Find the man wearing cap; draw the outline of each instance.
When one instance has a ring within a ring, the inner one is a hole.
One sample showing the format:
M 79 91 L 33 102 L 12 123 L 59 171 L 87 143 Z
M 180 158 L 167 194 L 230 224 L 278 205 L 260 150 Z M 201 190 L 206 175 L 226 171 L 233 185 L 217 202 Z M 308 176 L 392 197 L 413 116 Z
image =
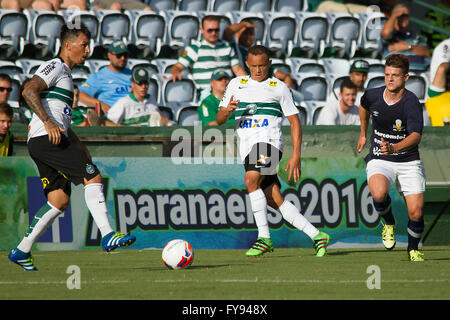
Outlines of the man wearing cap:
M 217 114 L 219 110 L 219 104 L 225 92 L 227 86 L 230 80 L 230 77 L 226 71 L 222 70 L 216 70 L 212 75 L 210 80 L 211 88 L 211 94 L 202 100 L 201 104 L 198 108 L 199 119 L 202 123 L 202 125 L 218 125 L 216 118 Z M 234 113 L 227 122 L 224 123 L 227 125 L 235 125 L 235 120 Z
M 118 125 L 133 126 L 161 126 L 174 125 L 175 123 L 161 114 L 154 97 L 148 94 L 149 84 L 149 76 L 148 71 L 144 68 L 135 68 L 131 77 L 131 83 L 132 91 L 127 95 L 119 99 L 109 110 L 106 115 L 107 119 Z
M 367 79 L 368 74 L 369 70 L 369 63 L 364 60 L 355 60 L 352 64 L 350 68 L 349 76 L 351 81 L 355 84 L 356 88 L 356 94 L 355 105 L 360 106 L 360 100 L 364 92 L 365 88 L 364 86 Z M 337 104 L 339 100 L 339 98 L 333 90 L 328 97 L 325 105 Z
M 80 88 L 80 94 L 79 99 L 81 103 L 90 106 L 100 105 L 101 109 L 104 113 L 107 113 L 111 106 L 119 99 L 129 94 L 131 87 L 130 79 L 132 72 L 130 69 L 126 68 L 128 57 L 128 50 L 125 44 L 119 40 L 110 44 L 108 51 L 108 57 L 110 64 L 91 74 Z

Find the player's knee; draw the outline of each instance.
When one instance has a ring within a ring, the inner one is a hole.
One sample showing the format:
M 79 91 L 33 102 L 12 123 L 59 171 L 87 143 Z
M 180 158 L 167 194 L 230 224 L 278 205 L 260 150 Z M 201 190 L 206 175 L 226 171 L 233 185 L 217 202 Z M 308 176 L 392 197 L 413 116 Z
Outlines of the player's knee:
M 418 221 L 423 218 L 422 207 L 421 205 L 413 205 L 408 208 L 408 212 L 409 218 L 410 219 L 414 221 Z
M 370 192 L 374 201 L 379 202 L 384 202 L 382 201 L 386 200 L 388 193 L 383 190 L 371 190 Z
M 259 188 L 258 179 L 254 179 L 256 178 L 250 176 L 246 176 L 244 180 L 244 183 L 246 188 L 248 192 L 252 192 L 258 189 Z

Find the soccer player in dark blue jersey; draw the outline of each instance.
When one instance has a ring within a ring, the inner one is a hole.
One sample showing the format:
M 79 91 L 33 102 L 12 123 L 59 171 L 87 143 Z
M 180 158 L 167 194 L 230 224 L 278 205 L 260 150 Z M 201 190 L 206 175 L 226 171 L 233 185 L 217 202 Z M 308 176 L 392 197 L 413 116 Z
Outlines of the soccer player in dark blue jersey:
M 390 187 L 397 181 L 397 190 L 403 195 L 408 210 L 409 220 L 407 227 L 408 237 L 408 254 L 410 261 L 423 261 L 423 254 L 417 250 L 424 227 L 422 208 L 424 203 L 425 177 L 424 167 L 420 159 L 418 146 L 421 140 L 423 125 L 423 118 L 422 107 L 416 95 L 404 87 L 408 79 L 409 64 L 408 59 L 405 55 L 393 54 L 387 57 L 385 67 L 385 86 L 369 89 L 364 94 L 361 99 L 361 105 L 359 109 L 361 133 L 358 142 L 357 149 L 360 153 L 367 141 L 366 137 L 369 119 L 372 116 L 372 131 L 370 153 L 366 156 L 368 185 L 373 199 L 374 207 L 384 220 L 384 227 L 382 233 L 382 242 L 387 250 L 393 249 L 395 245 L 395 219 L 392 213 L 389 192 Z

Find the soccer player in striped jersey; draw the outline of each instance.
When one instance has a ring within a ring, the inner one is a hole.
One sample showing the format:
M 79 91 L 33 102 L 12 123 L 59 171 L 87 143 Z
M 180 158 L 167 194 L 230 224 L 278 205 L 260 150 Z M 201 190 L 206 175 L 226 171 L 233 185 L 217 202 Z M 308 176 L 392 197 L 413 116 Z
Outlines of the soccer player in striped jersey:
M 12 250 L 8 256 L 11 261 L 18 264 L 27 271 L 36 271 L 30 252 L 33 245 L 59 215 L 68 207 L 71 193 L 71 182 L 77 185 L 83 182 L 85 193 L 85 201 L 102 236 L 102 246 L 105 251 L 110 251 L 120 246 L 129 245 L 135 241 L 135 237 L 118 232 L 114 232 L 108 221 L 106 204 L 103 191 L 102 178 L 98 169 L 93 163 L 89 152 L 70 127 L 72 110 L 73 88 L 71 69 L 76 65 L 84 62 L 89 52 L 89 44 L 90 32 L 82 23 L 78 28 L 64 24 L 61 29 L 61 50 L 59 56 L 42 64 L 30 80 L 26 84 L 22 93 L 25 101 L 34 113 L 28 129 L 27 147 L 31 156 L 37 167 L 43 183 L 44 193 L 48 200 L 36 214 L 25 236 L 16 248 Z
M 296 183 L 300 178 L 301 170 L 301 127 L 298 115 L 298 110 L 293 101 L 292 95 L 288 86 L 277 78 L 269 77 L 269 69 L 271 64 L 267 50 L 264 46 L 256 45 L 249 49 L 246 63 L 250 71 L 251 76 L 241 76 L 231 80 L 219 105 L 219 111 L 216 119 L 219 125 L 227 121 L 233 112 L 235 115 L 237 132 L 240 144 L 240 155 L 246 171 L 244 182 L 249 195 L 253 212 L 258 230 L 258 237 L 255 243 L 247 252 L 246 256 L 259 256 L 274 249 L 269 230 L 267 216 L 267 205 L 279 210 L 285 220 L 298 229 L 306 233 L 312 240 L 318 257 L 324 256 L 330 240 L 329 234 L 321 232 L 308 221 L 291 202 L 284 199 L 280 192 L 281 185 L 277 175 L 277 166 L 282 156 L 284 140 L 281 130 L 282 116 L 286 116 L 290 124 L 293 149 L 293 153 L 288 162 L 285 171 L 289 171 L 289 181 L 292 177 Z

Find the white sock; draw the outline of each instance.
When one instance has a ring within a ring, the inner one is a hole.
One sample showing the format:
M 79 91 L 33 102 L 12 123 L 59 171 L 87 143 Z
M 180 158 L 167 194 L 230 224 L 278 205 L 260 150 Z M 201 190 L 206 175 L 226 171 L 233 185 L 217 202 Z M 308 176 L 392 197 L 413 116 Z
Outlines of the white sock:
M 103 191 L 103 185 L 100 183 L 91 183 L 84 186 L 85 192 L 85 201 L 96 224 L 101 233 L 102 237 L 113 231 L 109 223 L 107 215 L 107 211 L 105 199 Z
M 256 225 L 258 229 L 258 237 L 270 238 L 270 234 L 269 229 L 267 217 L 267 200 L 264 193 L 261 189 L 257 189 L 256 191 L 249 193 L 249 196 L 253 213 L 255 220 Z
M 279 208 L 279 210 L 285 220 L 298 229 L 302 231 L 306 234 L 312 239 L 319 234 L 319 230 L 312 225 L 299 211 L 290 201 L 285 200 Z
M 30 252 L 34 244 L 39 238 L 51 225 L 56 217 L 63 212 L 56 208 L 48 202 L 43 205 L 35 215 L 33 220 L 24 238 L 19 244 L 17 248 L 22 251 L 26 253 Z

